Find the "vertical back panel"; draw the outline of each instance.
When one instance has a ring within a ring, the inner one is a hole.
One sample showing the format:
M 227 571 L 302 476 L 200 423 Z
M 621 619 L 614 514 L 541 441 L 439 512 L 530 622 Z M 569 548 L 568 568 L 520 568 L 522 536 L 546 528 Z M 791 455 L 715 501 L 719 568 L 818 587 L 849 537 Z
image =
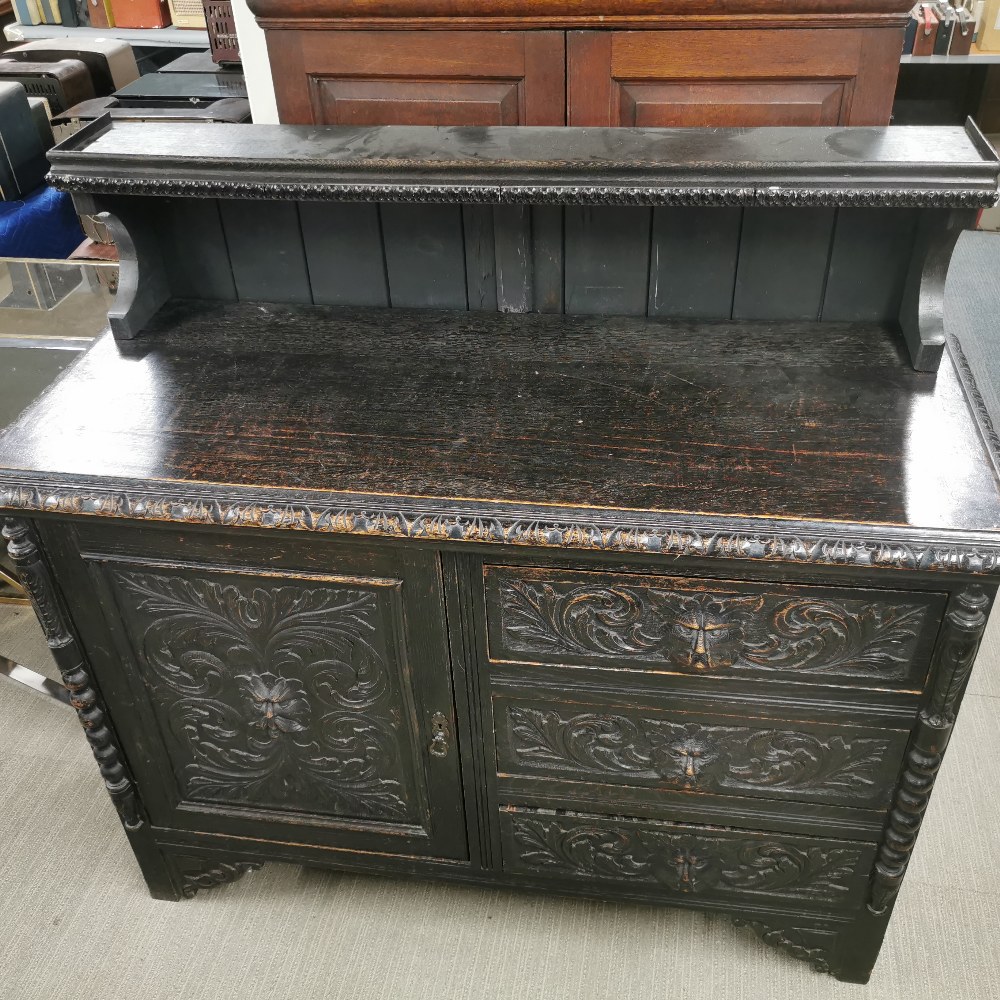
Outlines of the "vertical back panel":
M 822 319 L 834 321 L 887 321 L 897 319 L 904 285 L 915 242 L 919 211 L 912 209 L 841 208 L 837 217 Z
M 534 308 L 541 313 L 562 313 L 564 309 L 564 255 L 563 232 L 564 209 L 560 206 L 545 206 L 532 207 L 532 243 L 534 270 Z
M 790 319 L 817 320 L 821 314 L 833 227 L 836 210 L 826 208 L 746 208 L 744 215 L 733 312 L 733 319 Z
M 505 312 L 521 313 L 534 311 L 534 271 L 531 210 L 527 205 L 496 205 L 493 210 L 496 264 L 498 310 Z
M 302 234 L 314 301 L 321 304 L 383 307 L 389 305 L 385 263 L 377 204 L 364 203 L 330 203 L 313 202 L 300 204 Z
M 242 300 L 308 304 L 312 299 L 297 205 L 293 202 L 277 201 L 256 201 L 251 204 L 239 201 L 221 201 L 220 207 L 238 298 Z
M 727 319 L 731 317 L 738 259 L 743 209 L 730 207 L 715 208 L 679 207 L 655 209 L 653 213 L 648 308 L 649 315 L 673 318 Z
M 461 206 L 444 204 L 382 204 L 380 208 L 390 303 L 396 307 L 429 307 L 459 309 L 467 309 L 466 269 L 462 213 Z
M 223 227 L 219 201 L 213 200 L 170 198 L 158 200 L 157 208 L 161 223 L 159 230 L 164 262 L 172 294 L 177 297 L 234 301 L 237 296 L 233 270 Z
M 495 311 L 497 307 L 497 284 L 493 216 L 492 207 L 488 205 L 464 205 L 462 209 L 468 308 L 474 311 Z
M 646 315 L 648 297 L 651 209 L 643 207 L 566 207 L 565 215 L 565 312 L 572 314 Z

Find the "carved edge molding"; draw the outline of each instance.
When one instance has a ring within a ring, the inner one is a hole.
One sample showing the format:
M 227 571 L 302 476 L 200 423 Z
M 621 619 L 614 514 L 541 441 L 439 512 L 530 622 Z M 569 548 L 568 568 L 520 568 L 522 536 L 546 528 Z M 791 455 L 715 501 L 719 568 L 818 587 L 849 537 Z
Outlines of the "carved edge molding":
M 959 700 L 966 686 L 987 624 L 990 599 L 981 586 L 973 585 L 961 591 L 955 596 L 947 614 L 942 638 L 935 652 L 933 682 L 929 701 L 919 716 L 874 868 L 868 908 L 873 914 L 882 915 L 897 896 L 913 850 L 955 720 Z
M 588 512 L 568 511 L 544 520 L 512 510 L 482 512 L 457 507 L 429 510 L 401 504 L 390 507 L 342 506 L 343 501 L 317 499 L 312 503 L 293 503 L 265 495 L 255 498 L 206 494 L 185 497 L 104 487 L 54 485 L 50 488 L 34 484 L 0 487 L 0 510 L 91 516 L 172 523 L 306 531 L 324 533 L 493 544 L 705 558 L 995 575 L 1000 571 L 1000 534 L 987 534 L 981 542 L 904 533 L 892 538 L 862 531 L 850 536 L 837 535 L 838 526 L 804 525 L 805 531 L 778 532 L 772 525 L 749 522 L 743 532 L 688 518 L 664 525 L 666 517 L 636 518 L 630 522 L 618 511 L 585 519 Z
M 815 972 L 835 974 L 833 954 L 836 933 L 823 929 L 788 927 L 759 919 L 740 916 L 732 917 L 733 926 L 750 929 L 766 945 L 782 950 L 794 958 L 809 963 Z M 824 938 L 831 938 L 828 943 Z
M 260 870 L 263 866 L 263 862 L 254 861 L 232 862 L 216 862 L 206 859 L 185 856 L 181 858 L 174 858 L 175 866 L 179 869 L 182 896 L 189 899 L 194 898 L 198 891 L 236 882 L 252 871 Z
M 979 388 L 977 379 L 959 340 L 953 335 L 946 334 L 948 347 L 956 366 L 960 381 L 973 411 L 974 418 L 998 479 L 1000 479 L 1000 438 L 984 398 Z
M 177 179 L 137 176 L 105 176 L 51 171 L 47 180 L 62 190 L 77 193 L 143 195 L 263 200 L 368 201 L 423 203 L 703 206 L 745 206 L 987 208 L 996 204 L 998 196 L 996 188 L 960 188 L 878 187 L 856 188 L 788 186 L 699 186 L 656 184 L 626 185 L 467 184 L 349 183 L 303 181 L 285 182 L 205 178 Z
M 27 522 L 7 518 L 1 535 L 7 540 L 7 550 L 28 593 L 64 682 L 71 694 L 71 701 L 83 726 L 107 789 L 127 830 L 134 831 L 143 826 L 144 822 L 134 785 L 126 771 L 120 750 L 112 734 L 86 666 L 82 651 L 71 633 L 50 573 L 43 560 L 31 527 Z

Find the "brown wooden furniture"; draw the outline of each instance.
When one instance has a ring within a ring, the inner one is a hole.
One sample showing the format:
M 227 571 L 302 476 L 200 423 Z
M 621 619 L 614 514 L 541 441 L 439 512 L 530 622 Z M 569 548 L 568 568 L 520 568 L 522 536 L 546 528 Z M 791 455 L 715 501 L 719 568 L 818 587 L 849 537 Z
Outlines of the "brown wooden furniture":
M 689 126 L 887 124 L 890 116 L 906 10 L 905 0 L 728 0 L 724 2 L 629 0 L 470 0 L 249 0 L 266 33 L 281 121 L 301 124 L 614 125 Z

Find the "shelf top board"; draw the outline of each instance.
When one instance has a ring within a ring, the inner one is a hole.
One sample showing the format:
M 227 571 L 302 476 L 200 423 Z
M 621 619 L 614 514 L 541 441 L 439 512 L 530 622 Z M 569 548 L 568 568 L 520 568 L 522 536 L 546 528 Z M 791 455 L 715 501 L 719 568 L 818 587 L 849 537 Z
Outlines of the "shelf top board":
M 501 16 L 531 19 L 544 17 L 573 19 L 594 18 L 603 21 L 619 17 L 636 18 L 660 17 L 677 19 L 714 17 L 720 20 L 755 16 L 792 17 L 889 15 L 901 20 L 909 8 L 905 0 L 718 0 L 708 5 L 702 0 L 549 0 L 290 0 L 249 0 L 248 6 L 259 18 L 293 23 L 297 20 L 380 18 L 481 19 Z
M 966 401 L 959 372 L 947 355 L 936 376 L 911 370 L 898 334 L 879 325 L 793 322 L 705 323 L 614 317 L 577 317 L 176 301 L 168 302 L 138 340 L 118 343 L 106 335 L 0 437 L 0 509 L 157 521 L 554 547 L 1000 575 L 1000 491 L 993 465 Z
M 1000 156 L 970 121 L 965 127 L 679 129 L 511 127 L 335 127 L 123 122 L 104 116 L 50 151 L 53 183 L 64 189 L 81 192 L 228 198 L 478 203 L 822 205 L 982 207 L 996 203 Z

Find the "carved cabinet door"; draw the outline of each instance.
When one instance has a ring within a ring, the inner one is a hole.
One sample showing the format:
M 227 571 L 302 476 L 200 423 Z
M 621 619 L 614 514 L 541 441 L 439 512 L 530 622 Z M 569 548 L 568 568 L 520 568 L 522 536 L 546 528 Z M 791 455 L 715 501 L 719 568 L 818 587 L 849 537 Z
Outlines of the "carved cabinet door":
M 394 855 L 465 859 L 467 850 L 451 680 L 437 555 L 401 549 L 382 551 L 324 539 L 284 541 L 157 531 L 127 534 L 84 526 L 73 530 L 80 555 L 68 599 L 87 603 L 73 611 L 153 825 L 181 831 L 221 833 Z M 101 607 L 99 615 L 84 596 L 89 590 Z

